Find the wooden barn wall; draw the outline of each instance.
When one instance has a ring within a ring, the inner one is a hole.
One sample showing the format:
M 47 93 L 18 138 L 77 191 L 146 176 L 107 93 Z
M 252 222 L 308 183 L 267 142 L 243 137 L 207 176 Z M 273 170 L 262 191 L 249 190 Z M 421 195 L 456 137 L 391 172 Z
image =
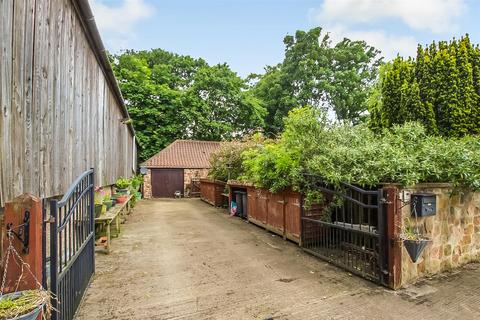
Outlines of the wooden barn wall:
M 28 192 L 40 197 L 49 197 L 62 194 L 79 174 L 90 167 L 96 167 L 96 185 L 110 185 L 120 176 L 131 176 L 134 166 L 134 138 L 132 132 L 119 120 L 125 117 L 88 42 L 80 21 L 70 0 L 0 0 L 0 198 L 0 208 L 7 201 L 20 194 Z

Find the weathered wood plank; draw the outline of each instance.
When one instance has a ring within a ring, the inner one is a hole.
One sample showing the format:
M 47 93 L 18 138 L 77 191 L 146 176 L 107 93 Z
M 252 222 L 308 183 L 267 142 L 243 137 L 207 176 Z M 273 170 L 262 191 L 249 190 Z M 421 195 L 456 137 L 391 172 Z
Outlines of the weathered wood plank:
M 12 62 L 12 92 L 11 100 L 12 104 L 11 113 L 11 124 L 23 123 L 25 99 L 24 90 L 25 80 L 24 75 L 25 69 L 24 56 L 26 17 L 26 0 L 17 0 L 14 5 L 13 16 Z M 12 196 L 15 197 L 21 194 L 23 190 L 24 156 L 24 126 L 11 125 L 10 130 L 11 141 L 10 148 L 6 152 L 11 155 L 9 160 L 12 161 L 12 168 L 11 172 L 12 178 Z
M 77 21 L 76 16 L 72 8 L 69 4 L 65 4 L 69 12 L 70 27 L 68 31 L 68 49 L 69 53 L 68 72 L 69 73 L 67 90 L 68 100 L 68 110 L 67 135 L 68 139 L 67 142 L 68 146 L 67 148 L 68 152 L 66 164 L 66 186 L 74 180 L 73 171 L 71 168 L 73 168 L 74 160 L 75 140 L 74 129 L 75 117 L 74 119 L 75 109 L 75 64 L 77 40 L 75 36 Z
M 29 192 L 40 197 L 49 197 L 62 194 L 75 177 L 90 167 L 96 167 L 96 184 L 101 185 L 113 184 L 119 176 L 132 174 L 134 140 L 126 126 L 121 121 L 124 116 L 121 108 L 87 38 L 78 14 L 70 0 L 0 0 L 0 118 L 0 207 L 9 199 L 20 193 Z
M 35 14 L 35 0 L 27 0 L 25 8 L 26 19 L 25 20 L 24 59 L 24 70 L 25 84 L 24 89 L 25 117 L 24 115 L 25 123 L 24 137 L 25 145 L 25 157 L 23 179 L 24 192 L 32 193 L 34 194 L 36 190 L 33 177 L 34 175 L 34 148 L 33 144 L 34 136 L 35 116 L 33 96 L 34 56 Z
M 0 186 L 0 200 L 3 202 L 12 196 L 11 182 L 12 182 L 11 168 L 12 164 L 11 158 L 9 155 L 11 139 L 10 133 L 10 129 L 12 125 L 11 117 L 12 101 L 11 97 L 12 87 L 12 47 L 13 25 L 13 0 L 2 0 L 0 3 L 0 33 L 2 41 L 0 41 L 0 175 L 1 179 Z

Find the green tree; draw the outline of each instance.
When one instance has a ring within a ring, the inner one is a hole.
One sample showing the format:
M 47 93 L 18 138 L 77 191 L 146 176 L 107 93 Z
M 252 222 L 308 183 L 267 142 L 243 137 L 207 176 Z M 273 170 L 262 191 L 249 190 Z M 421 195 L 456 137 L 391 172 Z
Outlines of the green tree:
M 182 95 L 180 91 L 173 89 L 167 84 L 158 84 L 152 78 L 152 71 L 146 60 L 133 54 L 123 54 L 115 58 L 113 66 L 117 77 L 130 114 L 135 128 L 138 140 L 142 147 L 139 152 L 139 159 L 142 161 L 147 159 L 174 140 L 183 136 L 184 128 L 186 124 L 186 119 L 182 116 L 183 112 Z
M 263 126 L 264 109 L 257 98 L 247 91 L 246 82 L 235 74 L 226 64 L 210 66 L 203 60 L 175 54 L 159 49 L 155 49 L 148 51 L 130 51 L 111 57 L 113 68 L 117 77 L 142 148 L 139 154 L 140 162 L 147 159 L 175 140 L 181 138 L 220 140 L 239 136 Z
M 186 115 L 188 119 L 187 135 L 192 138 L 206 140 L 214 140 L 229 139 L 243 135 L 255 129 L 263 126 L 263 119 L 265 112 L 259 101 L 249 92 L 245 91 L 246 87 L 245 81 L 240 78 L 225 64 L 211 67 L 203 67 L 199 69 L 194 78 L 193 84 L 185 93 L 184 105 L 189 106 Z
M 260 101 L 261 105 L 265 108 L 266 112 L 264 124 L 265 135 L 270 136 L 281 131 L 284 123 L 283 119 L 287 115 L 289 110 L 295 107 L 297 104 L 296 100 L 293 96 L 289 95 L 285 85 L 283 84 L 284 78 L 280 65 L 272 67 L 266 67 L 266 72 L 262 75 L 251 75 L 250 80 L 259 80 L 250 91 Z
M 387 71 L 381 83 L 381 98 L 376 97 L 370 98 L 383 103 L 370 107 L 371 117 L 369 126 L 377 131 L 410 121 L 418 121 L 425 127 L 428 133 L 456 137 L 480 133 L 480 86 L 479 82 L 480 70 L 480 51 L 478 47 L 472 45 L 467 34 L 459 40 L 453 40 L 449 42 L 441 41 L 425 47 L 418 46 L 416 60 L 411 59 L 405 60 L 399 57 L 394 60 L 391 69 Z
M 258 81 L 253 88 L 254 95 L 260 99 L 268 112 L 265 120 L 265 131 L 275 133 L 280 132 L 283 126 L 282 120 L 292 108 L 307 105 L 320 109 L 333 111 L 338 121 L 348 123 L 358 123 L 366 113 L 367 107 L 366 102 L 370 88 L 376 78 L 379 65 L 381 61 L 378 57 L 379 52 L 362 41 L 353 41 L 345 39 L 334 45 L 330 41 L 328 34 L 323 34 L 321 28 L 315 28 L 308 31 L 298 30 L 294 36 L 288 36 L 284 37 L 285 55 L 283 62 L 278 66 L 267 68 L 265 74 L 257 77 Z

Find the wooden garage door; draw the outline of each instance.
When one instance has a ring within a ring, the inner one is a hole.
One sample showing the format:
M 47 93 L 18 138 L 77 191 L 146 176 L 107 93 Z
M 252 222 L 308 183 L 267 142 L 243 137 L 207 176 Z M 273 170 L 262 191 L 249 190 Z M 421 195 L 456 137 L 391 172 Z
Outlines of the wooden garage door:
M 174 197 L 175 191 L 180 191 L 183 195 L 184 189 L 184 180 L 183 169 L 152 169 L 152 175 L 151 179 L 152 189 L 152 196 L 156 198 Z

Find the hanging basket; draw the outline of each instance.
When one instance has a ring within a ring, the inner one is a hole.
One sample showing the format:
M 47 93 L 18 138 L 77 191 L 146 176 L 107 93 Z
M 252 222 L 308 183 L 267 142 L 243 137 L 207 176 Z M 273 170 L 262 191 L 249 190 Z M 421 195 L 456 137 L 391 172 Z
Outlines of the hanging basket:
M 403 242 L 404 246 L 406 249 L 413 263 L 416 263 L 422 254 L 424 250 L 429 242 L 429 240 L 423 239 L 414 240 L 410 239 L 405 239 Z
M 8 320 L 36 320 L 38 316 L 47 302 L 45 299 L 39 299 L 39 303 L 37 305 L 33 305 L 31 308 L 23 307 L 27 313 L 22 314 L 21 309 L 17 310 L 12 309 L 14 308 L 13 306 L 11 310 L 6 309 L 0 310 L 0 318 Z M 2 295 L 0 298 L 0 305 L 7 300 L 11 300 L 13 305 L 15 304 L 15 300 L 19 300 L 22 296 L 26 295 L 30 291 L 21 291 Z

